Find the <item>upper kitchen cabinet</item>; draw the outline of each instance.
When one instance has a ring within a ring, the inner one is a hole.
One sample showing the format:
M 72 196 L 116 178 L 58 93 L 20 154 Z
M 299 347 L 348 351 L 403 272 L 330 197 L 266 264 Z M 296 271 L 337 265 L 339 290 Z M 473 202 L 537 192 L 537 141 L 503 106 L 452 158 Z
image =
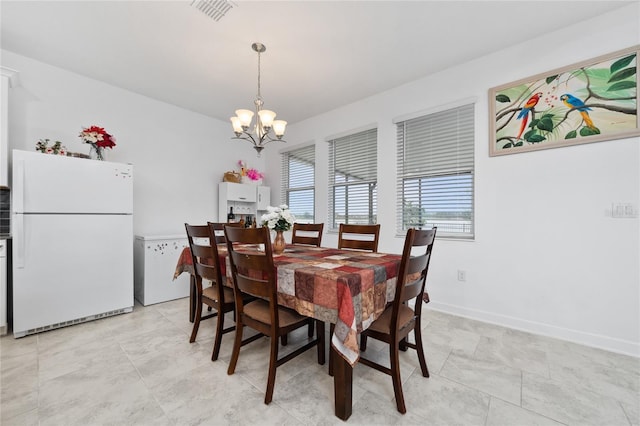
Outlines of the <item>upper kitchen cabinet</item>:
M 236 222 L 242 218 L 246 220 L 248 215 L 252 216 L 252 221 L 259 220 L 261 215 L 265 213 L 270 203 L 270 188 L 265 186 L 260 186 L 253 184 L 246 184 L 226 182 L 221 182 L 219 185 L 219 202 L 218 221 L 223 222 L 227 221 L 227 215 L 232 207 Z

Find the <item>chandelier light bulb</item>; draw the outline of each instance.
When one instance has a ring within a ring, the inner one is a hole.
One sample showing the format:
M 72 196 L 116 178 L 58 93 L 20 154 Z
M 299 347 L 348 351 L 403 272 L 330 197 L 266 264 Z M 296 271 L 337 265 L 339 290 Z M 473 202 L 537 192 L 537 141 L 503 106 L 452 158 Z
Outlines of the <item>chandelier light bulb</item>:
M 243 130 L 239 117 L 235 116 L 230 118 L 234 132 L 238 135 L 242 133 L 244 131 Z
M 284 135 L 287 122 L 283 120 L 275 120 L 272 127 L 275 134 L 278 138 L 280 138 Z
M 276 114 L 275 112 L 268 110 L 260 110 L 258 112 L 263 128 L 271 128 L 273 124 Z
M 240 123 L 243 128 L 248 128 L 251 124 L 252 119 L 254 114 L 251 110 L 241 109 L 235 111 Z

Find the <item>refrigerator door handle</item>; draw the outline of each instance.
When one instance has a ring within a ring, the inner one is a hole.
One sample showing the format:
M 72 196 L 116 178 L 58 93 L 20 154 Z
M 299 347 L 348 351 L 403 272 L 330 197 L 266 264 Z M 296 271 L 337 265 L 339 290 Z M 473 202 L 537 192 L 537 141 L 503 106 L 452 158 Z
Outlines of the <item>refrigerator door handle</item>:
M 14 229 L 13 236 L 14 252 L 13 264 L 15 268 L 23 269 L 25 261 L 25 244 L 24 240 L 25 236 L 24 223 L 24 214 L 15 214 L 14 217 Z
M 24 212 L 24 198 L 25 190 L 24 185 L 25 163 L 23 159 L 19 159 L 17 163 L 14 165 L 15 171 L 13 176 L 14 180 L 13 184 L 14 190 L 12 193 L 13 212 L 22 213 Z
M 13 213 L 13 234 L 14 254 L 13 263 L 16 268 L 23 269 L 25 261 L 24 222 L 24 207 L 25 187 L 24 189 L 25 161 L 21 157 L 17 162 L 14 162 L 14 172 L 13 176 L 14 180 L 13 184 L 14 188 L 12 192 Z

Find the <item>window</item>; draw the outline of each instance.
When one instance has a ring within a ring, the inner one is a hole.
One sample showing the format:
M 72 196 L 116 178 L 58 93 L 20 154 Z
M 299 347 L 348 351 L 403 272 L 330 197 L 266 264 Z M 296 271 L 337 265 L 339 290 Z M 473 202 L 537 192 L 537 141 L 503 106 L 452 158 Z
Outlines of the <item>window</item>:
M 377 129 L 372 129 L 354 134 L 329 140 L 329 211 L 330 229 L 337 230 L 340 223 L 359 224 L 377 224 L 377 209 L 376 205 L 377 193 Z
M 315 218 L 314 213 L 315 182 L 314 178 L 315 164 L 315 146 L 311 145 L 305 147 L 289 151 L 282 154 L 282 193 L 287 204 L 299 223 L 313 223 Z
M 471 239 L 474 235 L 473 191 L 474 187 L 474 104 L 470 104 L 402 121 L 397 122 L 398 162 L 398 228 L 401 234 L 410 227 L 437 226 L 439 236 L 466 238 Z

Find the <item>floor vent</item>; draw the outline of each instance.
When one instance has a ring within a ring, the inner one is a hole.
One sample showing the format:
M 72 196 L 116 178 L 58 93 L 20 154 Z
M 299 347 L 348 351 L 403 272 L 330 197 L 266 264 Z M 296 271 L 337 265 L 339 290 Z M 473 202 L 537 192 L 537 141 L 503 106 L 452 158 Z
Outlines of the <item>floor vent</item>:
M 56 329 L 77 324 L 108 317 L 130 312 L 132 311 L 132 308 L 123 308 L 98 314 L 57 323 L 31 329 L 19 335 L 16 335 L 16 337 L 22 337 L 27 335 L 39 333 Z

